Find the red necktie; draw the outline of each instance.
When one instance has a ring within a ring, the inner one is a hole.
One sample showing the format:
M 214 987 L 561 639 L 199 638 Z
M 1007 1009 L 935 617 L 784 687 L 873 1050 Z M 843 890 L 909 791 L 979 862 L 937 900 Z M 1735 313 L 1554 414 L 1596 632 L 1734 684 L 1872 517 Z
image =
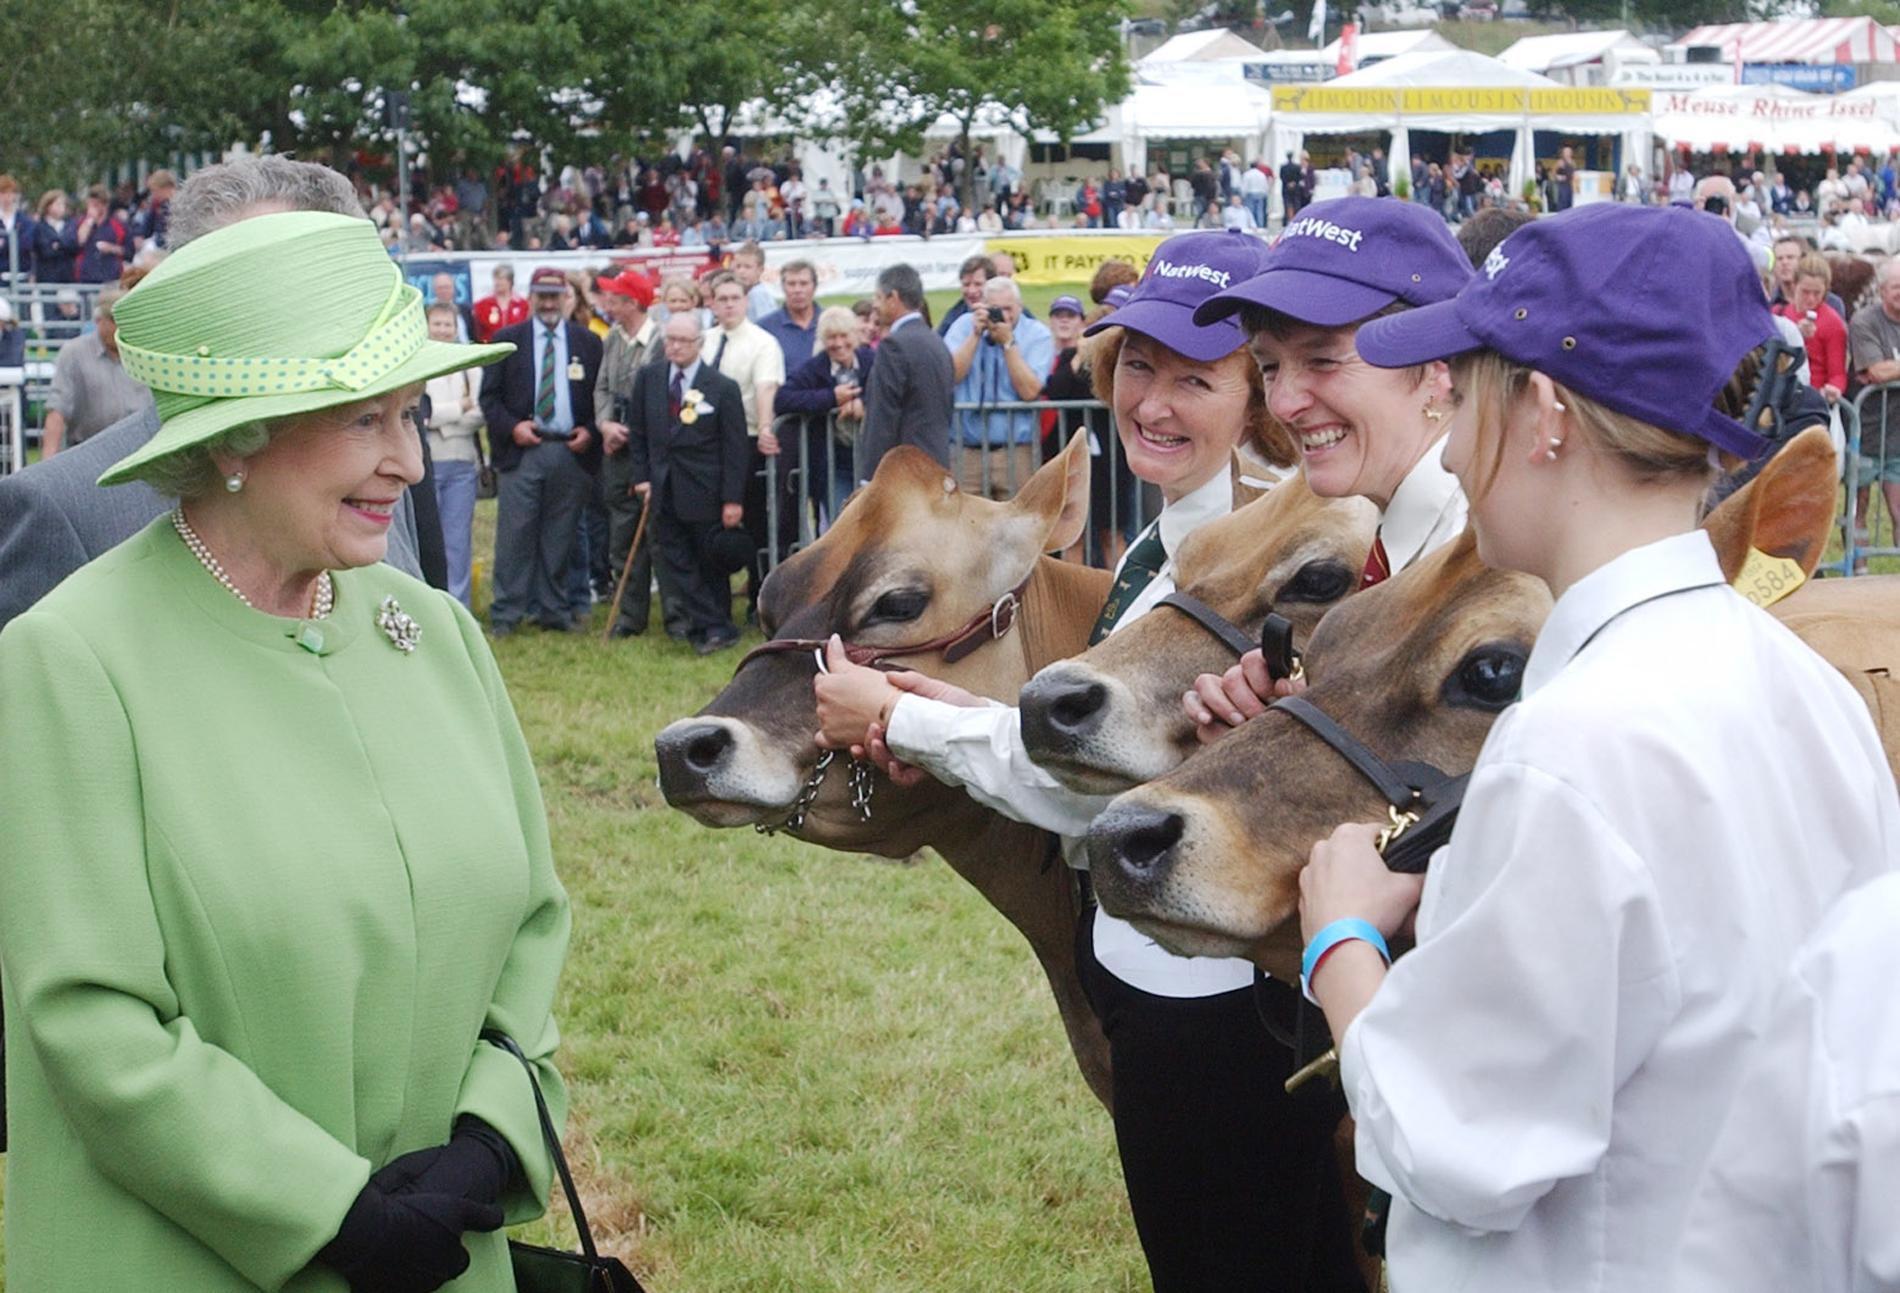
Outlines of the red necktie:
M 1375 535 L 1375 540 L 1367 556 L 1362 575 L 1361 588 L 1368 588 L 1389 578 L 1391 573 L 1388 556 L 1383 544 L 1382 537 Z

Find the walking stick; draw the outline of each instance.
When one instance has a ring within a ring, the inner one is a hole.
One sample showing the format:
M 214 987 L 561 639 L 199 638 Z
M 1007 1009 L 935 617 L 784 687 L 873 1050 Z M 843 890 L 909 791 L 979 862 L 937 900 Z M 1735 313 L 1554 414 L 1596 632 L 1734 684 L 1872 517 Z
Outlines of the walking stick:
M 650 496 L 643 500 L 642 512 L 637 524 L 622 571 L 619 578 L 609 616 L 601 638 L 604 643 L 610 641 L 612 632 L 617 623 L 626 587 L 637 552 L 642 540 L 653 505 Z

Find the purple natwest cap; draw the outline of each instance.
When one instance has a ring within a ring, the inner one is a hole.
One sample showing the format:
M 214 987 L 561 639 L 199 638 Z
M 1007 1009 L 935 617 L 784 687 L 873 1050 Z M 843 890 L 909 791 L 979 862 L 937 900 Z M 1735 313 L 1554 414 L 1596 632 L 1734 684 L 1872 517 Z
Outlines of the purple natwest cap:
M 1197 310 L 1196 321 L 1208 322 L 1234 314 L 1247 304 L 1264 306 L 1316 327 L 1337 327 L 1360 322 L 1397 301 L 1416 306 L 1445 300 L 1455 295 L 1471 276 L 1470 262 L 1439 213 L 1414 202 L 1350 196 L 1307 206 L 1275 238 L 1262 273 L 1211 298 Z
M 1724 220 L 1687 208 L 1598 203 L 1539 219 L 1513 232 L 1490 256 L 1456 299 L 1366 323 L 1357 333 L 1357 349 L 1366 362 L 1399 368 L 1487 347 L 1621 413 L 1662 428 L 1696 436 L 1738 456 L 1757 457 L 1768 442 L 1713 407 L 1713 399 L 1746 354 L 1776 333 L 1759 278 L 1746 248 Z
M 1267 254 L 1265 243 L 1246 233 L 1225 230 L 1192 232 L 1171 237 L 1157 247 L 1143 275 L 1119 309 L 1085 330 L 1088 336 L 1110 327 L 1121 327 L 1146 335 L 1192 360 L 1209 363 L 1239 350 L 1247 341 L 1237 322 L 1227 319 L 1197 323 L 1196 310 L 1210 297 L 1260 272 Z
M 1063 294 L 1053 299 L 1048 308 L 1048 313 L 1053 314 L 1066 311 L 1078 315 L 1082 315 L 1086 313 L 1079 298 L 1070 294 Z

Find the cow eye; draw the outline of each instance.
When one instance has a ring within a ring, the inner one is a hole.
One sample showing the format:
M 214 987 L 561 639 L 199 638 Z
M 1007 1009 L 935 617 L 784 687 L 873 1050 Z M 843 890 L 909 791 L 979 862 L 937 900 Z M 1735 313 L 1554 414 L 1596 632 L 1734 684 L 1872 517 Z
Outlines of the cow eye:
M 1445 698 L 1450 704 L 1493 711 L 1501 710 L 1517 700 L 1521 690 L 1526 655 L 1520 647 L 1507 644 L 1492 644 L 1476 649 L 1466 656 L 1445 686 Z
M 866 619 L 866 626 L 887 623 L 904 623 L 916 620 L 923 612 L 929 603 L 929 593 L 919 589 L 899 589 L 886 592 L 878 597 Z
M 1309 562 L 1302 566 L 1282 588 L 1276 598 L 1275 602 L 1316 603 L 1328 603 L 1343 597 L 1351 590 L 1355 573 L 1341 561 L 1322 559 Z

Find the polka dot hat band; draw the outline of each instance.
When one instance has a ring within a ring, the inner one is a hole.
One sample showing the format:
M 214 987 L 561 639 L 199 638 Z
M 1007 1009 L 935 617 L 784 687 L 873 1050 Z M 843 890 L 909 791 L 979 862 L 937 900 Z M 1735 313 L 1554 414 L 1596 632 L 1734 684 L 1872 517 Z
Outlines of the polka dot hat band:
M 119 341 L 120 356 L 127 373 L 156 390 L 209 398 L 244 398 L 289 392 L 310 392 L 333 388 L 351 392 L 362 391 L 416 353 L 428 336 L 422 297 L 418 289 L 401 281 L 399 271 L 383 318 L 360 343 L 341 356 L 329 359 L 266 357 L 223 357 L 211 354 L 209 345 L 201 345 L 197 353 L 182 355 L 160 353 Z
M 254 216 L 204 235 L 169 256 L 117 304 L 118 347 L 127 372 L 153 389 L 161 426 L 150 441 L 102 475 L 101 485 L 143 478 L 156 462 L 216 441 L 238 426 L 290 417 L 378 397 L 447 373 L 496 361 L 514 350 L 511 344 L 461 345 L 429 339 L 422 296 L 403 276 L 367 219 L 327 213 L 291 212 Z

